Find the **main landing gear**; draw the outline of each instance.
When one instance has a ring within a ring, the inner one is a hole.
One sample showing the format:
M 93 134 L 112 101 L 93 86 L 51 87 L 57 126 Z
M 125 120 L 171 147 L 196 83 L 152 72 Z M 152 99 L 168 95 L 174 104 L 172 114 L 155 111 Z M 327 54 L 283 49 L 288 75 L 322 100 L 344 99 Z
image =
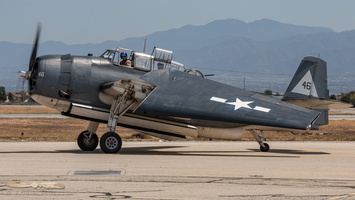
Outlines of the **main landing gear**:
M 257 130 L 253 130 L 251 131 L 250 131 L 253 136 L 254 136 L 255 140 L 259 143 L 260 147 L 260 150 L 263 152 L 268 152 L 270 150 L 270 146 L 267 143 L 263 142 L 267 140 L 266 139 L 262 130 L 261 131 L 261 137 L 257 132 Z
M 128 82 L 123 93 L 123 94 L 118 96 L 117 98 L 113 98 L 107 125 L 109 131 L 102 136 L 100 140 L 100 147 L 103 152 L 108 153 L 115 153 L 119 152 L 122 146 L 122 141 L 119 135 L 115 131 L 117 124 L 118 118 L 123 115 L 126 111 L 132 107 L 136 101 L 134 98 L 134 91 L 133 93 L 134 85 L 129 84 Z M 91 121 L 88 126 L 88 130 L 80 134 L 78 138 L 78 144 L 80 148 L 84 151 L 93 151 L 97 147 L 98 143 L 98 138 L 96 134 L 99 124 L 98 122 L 93 122 Z
M 88 129 L 79 134 L 77 141 L 78 145 L 82 151 L 92 151 L 96 149 L 98 145 L 99 141 L 98 137 L 96 133 L 99 123 L 97 122 L 90 122 Z M 113 132 L 107 132 L 101 137 L 100 142 L 100 147 L 103 152 L 108 153 L 115 153 L 119 152 L 122 146 L 122 141 L 120 137 L 117 133 Z
M 120 150 L 122 145 L 122 141 L 119 135 L 115 133 L 116 126 L 119 118 L 130 109 L 133 105 L 138 104 L 143 101 L 154 88 L 154 86 L 142 82 L 131 80 L 121 80 L 110 84 L 109 87 L 103 90 L 104 95 L 112 97 L 112 102 L 108 119 L 107 126 L 109 131 L 102 136 L 100 140 L 100 147 L 103 152 L 108 153 L 116 153 Z M 97 147 L 98 143 L 98 138 L 96 134 L 99 124 L 98 122 L 90 122 L 87 130 L 80 134 L 77 141 L 80 148 L 84 151 L 92 151 Z

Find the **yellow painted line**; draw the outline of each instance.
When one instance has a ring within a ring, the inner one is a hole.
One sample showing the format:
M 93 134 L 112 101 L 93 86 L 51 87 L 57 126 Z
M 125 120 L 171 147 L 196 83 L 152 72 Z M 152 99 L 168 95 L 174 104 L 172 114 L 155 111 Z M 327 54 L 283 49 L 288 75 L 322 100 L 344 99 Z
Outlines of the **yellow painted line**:
M 355 193 L 351 193 L 344 195 L 331 198 L 327 199 L 330 200 L 334 200 L 346 198 L 351 196 L 355 196 Z

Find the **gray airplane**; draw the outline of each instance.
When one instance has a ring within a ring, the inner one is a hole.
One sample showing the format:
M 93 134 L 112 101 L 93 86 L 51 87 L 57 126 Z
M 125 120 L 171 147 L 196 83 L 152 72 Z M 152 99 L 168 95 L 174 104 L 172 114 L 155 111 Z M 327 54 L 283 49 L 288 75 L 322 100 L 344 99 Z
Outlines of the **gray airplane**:
M 93 151 L 99 144 L 104 153 L 116 153 L 121 149 L 122 141 L 119 135 L 115 131 L 117 125 L 140 130 L 145 133 L 164 139 L 172 140 L 188 136 L 214 139 L 233 140 L 241 139 L 245 131 L 249 131 L 260 145 L 261 151 L 269 151 L 269 145 L 265 142 L 264 131 L 277 130 L 301 130 L 318 129 L 320 125 L 328 124 L 328 97 L 326 67 L 326 62 L 318 58 L 312 57 L 304 57 L 282 100 L 254 92 L 248 91 L 206 79 L 202 73 L 196 70 L 185 70 L 182 64 L 172 60 L 172 52 L 164 49 L 154 48 L 152 54 L 148 54 L 120 48 L 108 50 L 100 56 L 45 55 L 37 57 L 37 51 L 40 33 L 40 25 L 38 27 L 28 70 L 19 72 L 19 76 L 29 80 L 29 90 L 32 98 L 39 103 L 58 110 L 63 115 L 90 121 L 87 129 L 80 133 L 77 140 L 78 145 L 82 151 Z M 96 133 L 99 123 L 107 123 L 108 131 L 99 139 Z M 119 64 L 126 55 L 131 61 L 131 67 Z

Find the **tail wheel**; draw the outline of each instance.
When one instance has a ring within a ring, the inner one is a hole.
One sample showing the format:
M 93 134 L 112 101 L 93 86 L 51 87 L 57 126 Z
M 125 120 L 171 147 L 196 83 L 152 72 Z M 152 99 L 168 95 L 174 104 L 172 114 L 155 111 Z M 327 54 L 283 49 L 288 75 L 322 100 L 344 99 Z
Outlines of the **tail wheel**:
M 81 150 L 84 151 L 91 151 L 95 150 L 98 145 L 98 136 L 94 133 L 90 133 L 90 132 L 86 130 L 79 134 L 78 138 L 77 139 L 77 143 Z
M 266 143 L 262 143 L 264 144 L 264 148 L 261 144 L 260 146 L 260 150 L 263 152 L 268 152 L 270 150 L 270 146 Z
M 100 147 L 103 152 L 108 153 L 115 153 L 119 152 L 122 146 L 122 141 L 119 135 L 114 132 L 107 132 L 101 137 L 100 142 Z

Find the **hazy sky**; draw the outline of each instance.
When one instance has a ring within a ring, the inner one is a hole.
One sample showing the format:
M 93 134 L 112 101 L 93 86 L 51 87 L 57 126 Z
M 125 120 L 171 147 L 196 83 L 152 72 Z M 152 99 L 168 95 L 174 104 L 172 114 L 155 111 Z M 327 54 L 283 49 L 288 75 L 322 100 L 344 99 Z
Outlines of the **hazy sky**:
M 328 27 L 338 32 L 355 29 L 355 0 L 349 0 L 174 0 L 86 0 L 0 0 L 0 22 L 1 26 L 0 41 L 7 41 L 19 43 L 33 43 L 37 21 L 42 23 L 42 32 L 41 41 L 53 40 L 64 42 L 68 44 L 99 43 L 108 40 L 120 40 L 128 37 L 143 36 L 158 31 L 181 27 L 185 25 L 203 25 L 215 20 L 226 19 L 238 19 L 246 22 L 250 22 L 265 18 L 291 24 L 313 26 Z

